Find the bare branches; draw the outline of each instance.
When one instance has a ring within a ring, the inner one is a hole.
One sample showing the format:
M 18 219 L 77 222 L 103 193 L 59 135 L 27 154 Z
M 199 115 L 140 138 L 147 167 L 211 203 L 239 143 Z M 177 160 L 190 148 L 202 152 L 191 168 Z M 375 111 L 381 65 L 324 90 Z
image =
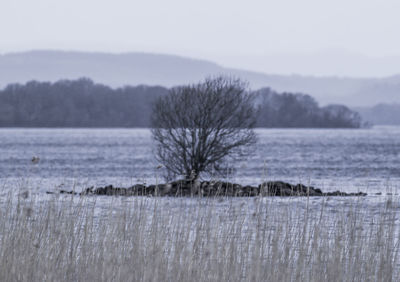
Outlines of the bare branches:
M 162 162 L 170 173 L 177 175 L 193 175 L 197 178 L 201 172 L 210 171 L 218 168 L 221 162 L 238 147 L 249 146 L 255 142 L 255 135 L 253 129 L 255 122 L 255 113 L 252 98 L 246 90 L 246 85 L 237 79 L 223 77 L 207 78 L 204 82 L 198 84 L 173 88 L 168 95 L 158 99 L 154 105 L 152 117 L 152 135 L 157 144 L 157 160 Z

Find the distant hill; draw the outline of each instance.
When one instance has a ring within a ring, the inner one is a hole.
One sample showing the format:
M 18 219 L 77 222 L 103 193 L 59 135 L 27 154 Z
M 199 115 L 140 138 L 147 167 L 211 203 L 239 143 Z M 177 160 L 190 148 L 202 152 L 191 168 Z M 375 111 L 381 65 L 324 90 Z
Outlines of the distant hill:
M 152 102 L 159 97 L 168 93 L 168 88 L 157 86 L 145 86 L 125 87 L 113 89 L 101 84 L 95 84 L 91 80 L 83 78 L 76 80 L 61 80 L 54 83 L 31 81 L 25 84 L 10 84 L 4 89 L 0 91 L 0 127 L 151 127 L 150 118 L 152 111 Z M 315 100 L 308 95 L 287 93 L 279 94 L 267 88 L 252 93 L 255 97 L 255 105 L 257 109 L 257 127 L 294 127 L 357 128 L 362 125 L 359 115 L 344 106 L 334 105 L 320 108 Z
M 0 56 L 0 89 L 11 83 L 24 83 L 31 80 L 47 81 L 54 82 L 61 79 L 76 79 L 80 77 L 88 77 L 98 82 L 115 87 L 121 87 L 125 85 L 158 85 L 166 87 L 196 82 L 207 76 L 221 74 L 234 75 L 248 81 L 253 89 L 258 89 L 264 87 L 269 87 L 281 92 L 299 92 L 311 94 L 320 104 L 339 103 L 354 106 L 370 106 L 380 103 L 400 103 L 400 75 L 381 79 L 373 78 L 351 78 L 325 77 L 272 75 L 242 70 L 225 68 L 212 62 L 192 59 L 177 56 L 142 53 L 132 53 L 116 54 L 56 51 L 32 51 L 20 53 L 11 53 Z
M 400 104 L 379 104 L 372 107 L 364 107 L 354 108 L 361 116 L 364 120 L 376 125 L 400 125 Z

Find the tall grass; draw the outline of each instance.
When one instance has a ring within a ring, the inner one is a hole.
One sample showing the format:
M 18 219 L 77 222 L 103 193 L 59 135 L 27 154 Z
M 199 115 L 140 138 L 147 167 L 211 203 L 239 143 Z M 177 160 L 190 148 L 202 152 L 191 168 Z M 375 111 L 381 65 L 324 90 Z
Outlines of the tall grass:
M 396 281 L 400 276 L 398 207 L 394 198 L 374 205 L 373 209 L 361 199 L 345 199 L 341 200 L 293 198 L 289 199 L 258 198 L 234 199 L 203 199 L 139 198 L 65 197 L 56 196 L 45 199 L 34 199 L 25 194 L 10 195 L 0 201 L 0 281 L 7 281 Z

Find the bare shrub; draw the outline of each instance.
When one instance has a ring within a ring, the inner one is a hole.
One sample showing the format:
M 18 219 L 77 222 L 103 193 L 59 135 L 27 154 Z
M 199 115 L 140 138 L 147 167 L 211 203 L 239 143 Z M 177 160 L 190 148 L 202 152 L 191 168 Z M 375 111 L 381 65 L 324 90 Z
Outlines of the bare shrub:
M 246 90 L 246 86 L 241 80 L 223 77 L 207 78 L 204 82 L 193 85 L 178 87 L 171 89 L 168 95 L 159 98 L 154 105 L 152 117 L 152 135 L 157 145 L 157 150 L 156 154 L 159 161 L 164 164 L 170 175 L 185 175 L 191 179 L 198 179 L 200 172 L 217 172 L 221 170 L 224 158 L 239 148 L 253 144 L 256 140 L 253 128 L 255 121 L 255 112 L 251 95 Z

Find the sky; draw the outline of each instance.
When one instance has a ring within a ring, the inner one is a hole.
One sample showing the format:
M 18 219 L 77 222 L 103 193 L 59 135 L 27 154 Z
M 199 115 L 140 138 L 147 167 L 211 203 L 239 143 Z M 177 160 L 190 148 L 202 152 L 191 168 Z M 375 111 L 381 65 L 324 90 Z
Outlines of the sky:
M 229 0 L 204 0 L 200 1 L 182 0 L 148 0 L 144 1 L 122 0 L 0 0 L 0 53 L 15 52 L 38 49 L 50 49 L 113 52 L 144 52 L 172 54 L 210 60 L 225 66 L 272 73 L 353 76 L 383 76 L 400 73 L 400 35 L 400 0 L 250 0 L 243 1 Z

